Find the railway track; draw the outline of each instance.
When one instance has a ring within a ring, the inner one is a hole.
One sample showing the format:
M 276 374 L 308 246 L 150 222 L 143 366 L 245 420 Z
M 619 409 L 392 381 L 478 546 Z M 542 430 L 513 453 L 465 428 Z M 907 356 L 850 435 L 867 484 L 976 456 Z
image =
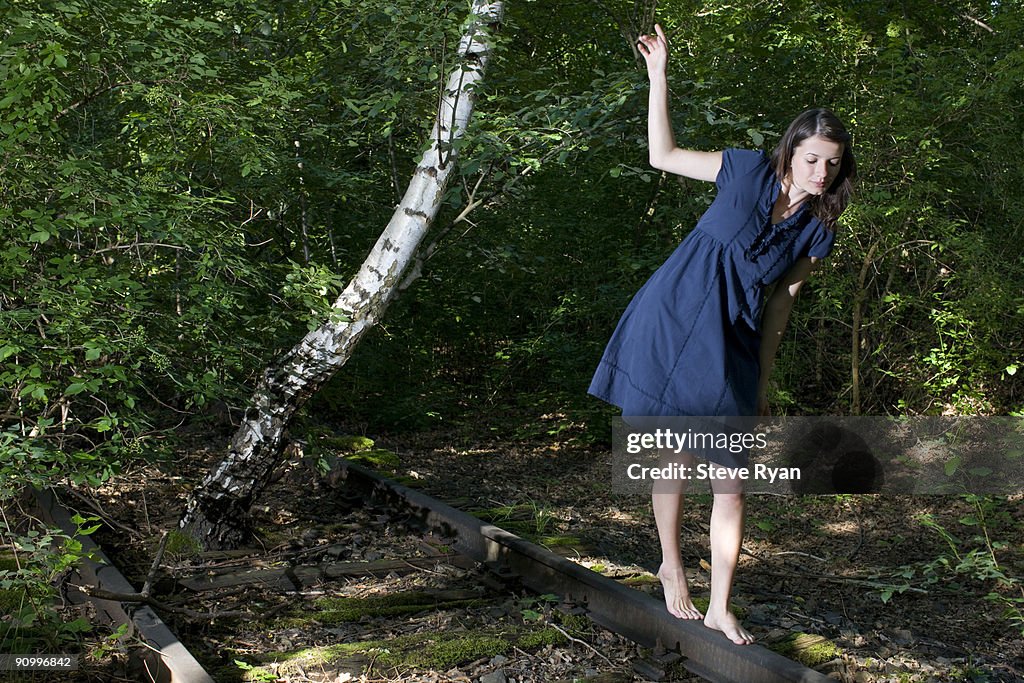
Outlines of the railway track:
M 393 576 L 436 568 L 438 563 L 468 573 L 478 563 L 489 571 L 470 579 L 486 584 L 490 600 L 507 599 L 512 584 L 520 584 L 539 595 L 555 595 L 578 616 L 584 614 L 595 623 L 654 652 L 654 656 L 634 663 L 635 673 L 650 680 L 677 679 L 669 672 L 682 670 L 714 683 L 822 683 L 835 680 L 760 646 L 735 646 L 719 633 L 694 622 L 677 619 L 668 614 L 660 600 L 582 566 L 511 533 L 339 457 L 332 462 L 332 478 L 369 505 L 390 510 L 392 517 L 436 540 L 424 556 L 356 562 L 322 561 L 307 565 L 293 558 L 284 566 L 246 567 L 243 559 L 239 564 L 189 577 L 176 577 L 175 588 L 196 595 L 215 590 L 244 590 L 247 585 L 278 592 L 292 601 L 328 583 L 366 575 Z M 205 669 L 150 607 L 93 599 L 98 613 L 113 624 L 130 623 L 147 648 L 138 648 L 136 667 L 141 680 L 205 683 L 219 678 Z M 81 581 L 113 593 L 133 593 L 133 587 L 97 547 L 97 561 L 86 562 L 81 571 Z M 480 594 L 461 588 L 425 591 L 424 610 L 435 604 L 467 604 Z M 66 530 L 73 529 L 70 514 L 49 491 L 38 497 L 45 519 Z M 347 662 L 356 676 L 363 667 L 374 663 L 358 655 Z
M 590 570 L 473 516 L 455 509 L 429 496 L 391 481 L 369 470 L 340 458 L 332 465 L 350 485 L 365 491 L 371 500 L 409 511 L 425 528 L 434 529 L 453 539 L 457 551 L 501 574 L 512 573 L 527 587 L 540 593 L 556 593 L 564 599 L 585 606 L 588 616 L 597 623 L 644 646 L 680 655 L 685 669 L 713 683 L 825 683 L 833 679 L 758 645 L 736 646 L 720 633 L 706 628 L 701 623 L 678 619 L 669 614 L 660 601 Z
M 94 605 L 96 618 L 105 625 L 116 626 L 127 625 L 131 634 L 147 646 L 132 649 L 127 669 L 141 681 L 152 681 L 156 683 L 215 683 L 213 679 L 153 609 L 146 605 L 130 605 L 117 601 L 92 597 L 72 588 L 68 592 L 69 601 L 80 603 L 88 601 Z M 85 558 L 79 564 L 73 584 L 89 586 L 112 593 L 127 594 L 136 592 L 131 584 L 90 536 L 78 536 Z M 72 519 L 72 513 L 61 503 L 52 490 L 46 489 L 35 493 L 41 519 L 70 536 L 75 535 L 77 525 Z M 52 680 L 70 680 L 71 673 L 63 673 Z

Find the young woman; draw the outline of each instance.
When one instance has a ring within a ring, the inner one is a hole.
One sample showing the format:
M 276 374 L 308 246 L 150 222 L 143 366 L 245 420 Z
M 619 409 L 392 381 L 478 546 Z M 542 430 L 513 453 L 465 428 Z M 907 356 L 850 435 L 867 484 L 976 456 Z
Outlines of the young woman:
M 668 46 L 662 27 L 656 26 L 656 35 L 641 36 L 638 46 L 646 61 L 649 78 L 649 155 L 653 167 L 678 175 L 717 183 L 717 197 L 695 228 L 635 296 L 624 313 L 606 349 L 589 389 L 590 393 L 621 408 L 625 419 L 679 416 L 767 416 L 766 390 L 778 346 L 796 295 L 818 261 L 832 252 L 836 221 L 848 203 L 856 168 L 847 130 L 831 112 L 820 108 L 804 112 L 792 122 L 770 158 L 762 152 L 729 149 L 712 153 L 677 148 L 669 117 L 666 74 Z M 711 596 L 707 614 L 702 616 L 691 601 L 680 551 L 680 514 L 683 484 L 656 487 L 651 498 L 663 556 L 659 572 L 668 611 L 679 618 L 702 619 L 707 627 L 721 631 L 736 644 L 750 644 L 754 638 L 729 611 L 729 601 L 742 538 L 744 503 L 741 480 L 713 480 L 714 501 L 711 518 Z M 745 453 L 739 459 L 719 463 L 732 467 L 746 465 Z M 766 301 L 765 290 L 775 284 Z

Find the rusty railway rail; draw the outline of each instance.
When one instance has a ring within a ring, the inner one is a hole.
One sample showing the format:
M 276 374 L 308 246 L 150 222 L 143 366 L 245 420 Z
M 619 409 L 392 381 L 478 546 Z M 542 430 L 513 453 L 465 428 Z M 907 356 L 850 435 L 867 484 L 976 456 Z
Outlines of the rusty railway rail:
M 455 550 L 499 573 L 512 573 L 527 587 L 540 593 L 557 593 L 565 600 L 583 605 L 595 622 L 644 646 L 678 652 L 683 658 L 682 665 L 689 671 L 713 683 L 827 683 L 833 679 L 758 645 L 736 646 L 721 633 L 708 629 L 698 622 L 678 619 L 669 614 L 660 601 L 581 566 L 506 531 L 450 506 L 423 493 L 399 484 L 342 458 L 337 458 L 331 465 L 349 485 L 364 492 L 371 500 L 402 510 L 425 527 L 452 539 Z
M 117 626 L 128 624 L 135 634 L 147 647 L 131 649 L 130 667 L 141 681 L 152 681 L 156 683 L 215 683 L 211 677 L 150 606 L 141 604 L 130 608 L 124 603 L 87 596 L 72 588 L 68 598 L 78 603 L 90 601 L 94 604 L 98 618 L 106 623 Z M 131 584 L 89 536 L 78 536 L 84 550 L 90 557 L 82 560 L 76 572 L 81 583 L 114 593 L 127 594 L 136 592 Z M 37 505 L 44 521 L 71 536 L 78 526 L 72 521 L 72 516 L 50 489 L 35 492 Z
M 339 457 L 331 463 L 341 480 L 371 503 L 391 508 L 405 516 L 409 523 L 445 537 L 454 551 L 500 575 L 513 577 L 524 586 L 539 593 L 557 593 L 564 601 L 583 606 L 591 619 L 596 623 L 643 646 L 667 652 L 666 663 L 676 658 L 687 671 L 714 683 L 825 683 L 833 679 L 758 645 L 736 646 L 721 634 L 695 622 L 673 618 L 659 600 L 592 571 L 539 546 L 422 493 Z M 163 683 L 213 683 L 213 679 L 148 605 L 132 606 L 77 594 L 73 599 L 93 601 L 100 618 L 114 625 L 129 624 L 148 647 L 133 649 L 136 669 L 143 679 Z M 78 571 L 81 582 L 115 593 L 131 594 L 133 587 L 89 536 L 82 538 L 84 549 L 92 551 L 93 559 L 84 561 Z M 36 492 L 38 507 L 46 521 L 70 534 L 76 529 L 70 513 L 50 490 Z

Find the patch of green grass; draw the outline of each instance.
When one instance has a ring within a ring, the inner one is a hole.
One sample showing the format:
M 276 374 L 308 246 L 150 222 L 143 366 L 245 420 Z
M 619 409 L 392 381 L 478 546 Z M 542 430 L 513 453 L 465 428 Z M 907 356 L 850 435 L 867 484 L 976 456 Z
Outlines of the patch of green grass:
M 0 589 L 0 614 L 10 615 L 20 612 L 24 601 L 24 592 L 12 589 L 8 590 Z
M 537 539 L 540 544 L 546 547 L 578 547 L 584 545 L 578 537 L 570 535 L 551 535 L 549 536 L 542 536 Z
M 13 589 L 5 590 L 0 588 L 0 614 L 14 614 L 20 611 L 25 598 L 24 591 Z M 9 553 L 0 553 L 0 571 L 6 571 L 15 572 L 19 569 L 18 564 L 13 555 Z
M 533 542 L 539 542 L 544 543 L 543 538 L 557 539 L 561 538 L 572 539 L 575 544 L 580 544 L 579 540 L 574 537 L 545 536 L 546 531 L 555 517 L 545 508 L 534 503 L 501 506 L 471 511 L 473 515 Z M 550 545 L 573 545 L 569 544 L 554 543 Z
M 475 510 L 471 513 L 475 516 L 486 521 L 493 522 L 506 522 L 510 520 L 518 519 L 522 520 L 529 519 L 531 515 L 527 507 L 516 505 L 507 505 Z

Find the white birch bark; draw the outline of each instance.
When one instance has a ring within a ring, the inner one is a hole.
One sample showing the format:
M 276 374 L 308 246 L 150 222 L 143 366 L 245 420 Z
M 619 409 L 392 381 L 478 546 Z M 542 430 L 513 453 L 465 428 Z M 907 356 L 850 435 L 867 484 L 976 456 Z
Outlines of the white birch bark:
M 244 542 L 249 535 L 249 509 L 265 488 L 282 457 L 283 433 L 297 411 L 343 366 L 364 334 L 380 319 L 396 291 L 425 234 L 434 219 L 459 155 L 451 143 L 463 136 L 474 106 L 474 90 L 482 78 L 492 45 L 491 32 L 501 20 L 504 3 L 474 0 L 467 28 L 460 42 L 456 66 L 449 75 L 430 136 L 431 144 L 415 171 L 404 197 L 358 272 L 334 304 L 335 317 L 309 333 L 302 341 L 267 368 L 231 444 L 226 458 L 207 475 L 189 498 L 179 526 L 207 548 L 230 548 Z

